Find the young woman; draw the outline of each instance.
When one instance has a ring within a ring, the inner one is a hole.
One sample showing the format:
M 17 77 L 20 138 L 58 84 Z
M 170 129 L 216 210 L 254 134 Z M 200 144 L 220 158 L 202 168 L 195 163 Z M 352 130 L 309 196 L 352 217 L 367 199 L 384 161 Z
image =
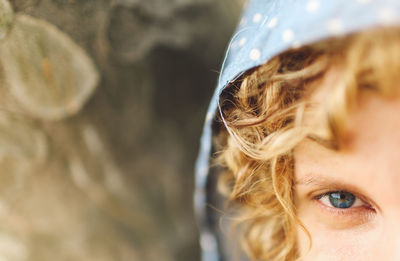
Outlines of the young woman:
M 213 148 L 214 165 L 222 166 L 223 174 L 219 177 L 222 190 L 234 209 L 233 223 L 237 225 L 243 248 L 252 260 L 400 260 L 400 164 L 400 27 L 400 3 L 396 1 L 274 1 L 256 0 L 249 3 L 239 28 L 231 44 L 218 87 L 207 118 L 201 151 L 197 166 L 198 188 L 195 199 L 200 221 L 203 226 L 202 234 L 203 260 L 220 259 L 217 249 L 222 250 L 221 234 L 210 229 L 208 213 L 200 206 L 211 199 L 205 195 L 206 176 L 209 170 L 207 155 Z M 210 146 L 211 129 L 215 142 Z M 212 117 L 218 103 L 218 115 Z

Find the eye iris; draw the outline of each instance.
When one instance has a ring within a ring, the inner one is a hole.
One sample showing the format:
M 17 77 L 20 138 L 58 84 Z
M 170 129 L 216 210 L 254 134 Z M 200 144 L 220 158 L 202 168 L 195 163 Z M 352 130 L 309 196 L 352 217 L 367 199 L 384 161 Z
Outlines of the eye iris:
M 332 205 L 337 208 L 348 208 L 352 206 L 354 204 L 356 197 L 352 194 L 348 192 L 342 192 L 338 191 L 340 192 L 333 192 L 329 194 L 329 200 Z

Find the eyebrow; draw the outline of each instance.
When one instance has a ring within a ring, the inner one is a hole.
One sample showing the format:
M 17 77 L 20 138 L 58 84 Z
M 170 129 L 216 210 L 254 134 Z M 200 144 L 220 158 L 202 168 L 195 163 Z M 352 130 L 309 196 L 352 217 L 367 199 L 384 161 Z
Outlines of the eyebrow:
M 310 140 L 311 141 L 315 142 L 320 145 L 328 149 L 333 150 L 338 150 L 338 144 L 334 140 L 330 139 L 323 138 L 319 136 L 310 134 L 306 138 Z
M 345 182 L 340 181 L 334 178 L 326 177 L 313 173 L 309 173 L 304 176 L 304 177 L 300 179 L 295 181 L 294 185 L 298 185 L 312 187 L 316 187 L 329 189 L 336 190 L 344 190 L 355 193 L 364 195 L 368 193 L 356 185 L 355 185 Z
M 352 187 L 353 185 L 348 184 L 344 182 L 341 182 L 335 179 L 325 177 L 312 173 L 308 173 L 302 178 L 298 180 L 296 180 L 295 185 L 311 185 L 316 186 L 325 187 L 328 185 L 333 187 L 338 186 L 343 187 Z
M 368 196 L 367 197 L 368 193 L 355 185 L 337 180 L 338 179 L 322 176 L 315 173 L 307 173 L 304 177 L 300 179 L 295 181 L 294 186 L 298 186 L 296 185 L 322 188 L 326 189 L 347 191 L 355 194 L 363 200 L 368 202 L 372 202 L 376 205 L 374 201 Z

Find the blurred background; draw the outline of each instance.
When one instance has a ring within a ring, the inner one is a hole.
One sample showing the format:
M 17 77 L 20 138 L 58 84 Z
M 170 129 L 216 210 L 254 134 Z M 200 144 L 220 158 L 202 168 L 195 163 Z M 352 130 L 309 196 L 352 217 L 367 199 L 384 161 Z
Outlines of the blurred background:
M 146 260 L 151 261 L 200 260 L 197 229 L 193 213 L 194 165 L 198 149 L 202 126 L 209 100 L 216 83 L 225 48 L 235 27 L 242 4 L 238 0 L 0 0 L 0 166 L 3 171 L 0 176 L 0 260 L 15 261 L 119 260 L 124 261 Z

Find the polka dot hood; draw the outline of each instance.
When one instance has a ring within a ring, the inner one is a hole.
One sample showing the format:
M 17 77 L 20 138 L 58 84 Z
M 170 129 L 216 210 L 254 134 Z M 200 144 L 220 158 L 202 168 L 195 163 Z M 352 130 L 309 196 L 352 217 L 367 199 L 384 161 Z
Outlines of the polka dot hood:
M 400 1 L 395 0 L 252 0 L 247 2 L 237 28 L 228 46 L 217 87 L 211 101 L 206 118 L 202 136 L 200 150 L 195 169 L 196 177 L 196 189 L 194 198 L 196 215 L 200 228 L 200 242 L 203 254 L 202 261 L 213 261 L 222 260 L 219 253 L 220 246 L 217 237 L 210 227 L 210 219 L 206 204 L 210 201 L 206 187 L 210 177 L 209 170 L 210 154 L 212 150 L 212 125 L 215 114 L 219 113 L 218 106 L 219 96 L 222 90 L 248 70 L 267 62 L 271 58 L 285 51 L 331 37 L 344 35 L 374 27 L 400 25 Z

